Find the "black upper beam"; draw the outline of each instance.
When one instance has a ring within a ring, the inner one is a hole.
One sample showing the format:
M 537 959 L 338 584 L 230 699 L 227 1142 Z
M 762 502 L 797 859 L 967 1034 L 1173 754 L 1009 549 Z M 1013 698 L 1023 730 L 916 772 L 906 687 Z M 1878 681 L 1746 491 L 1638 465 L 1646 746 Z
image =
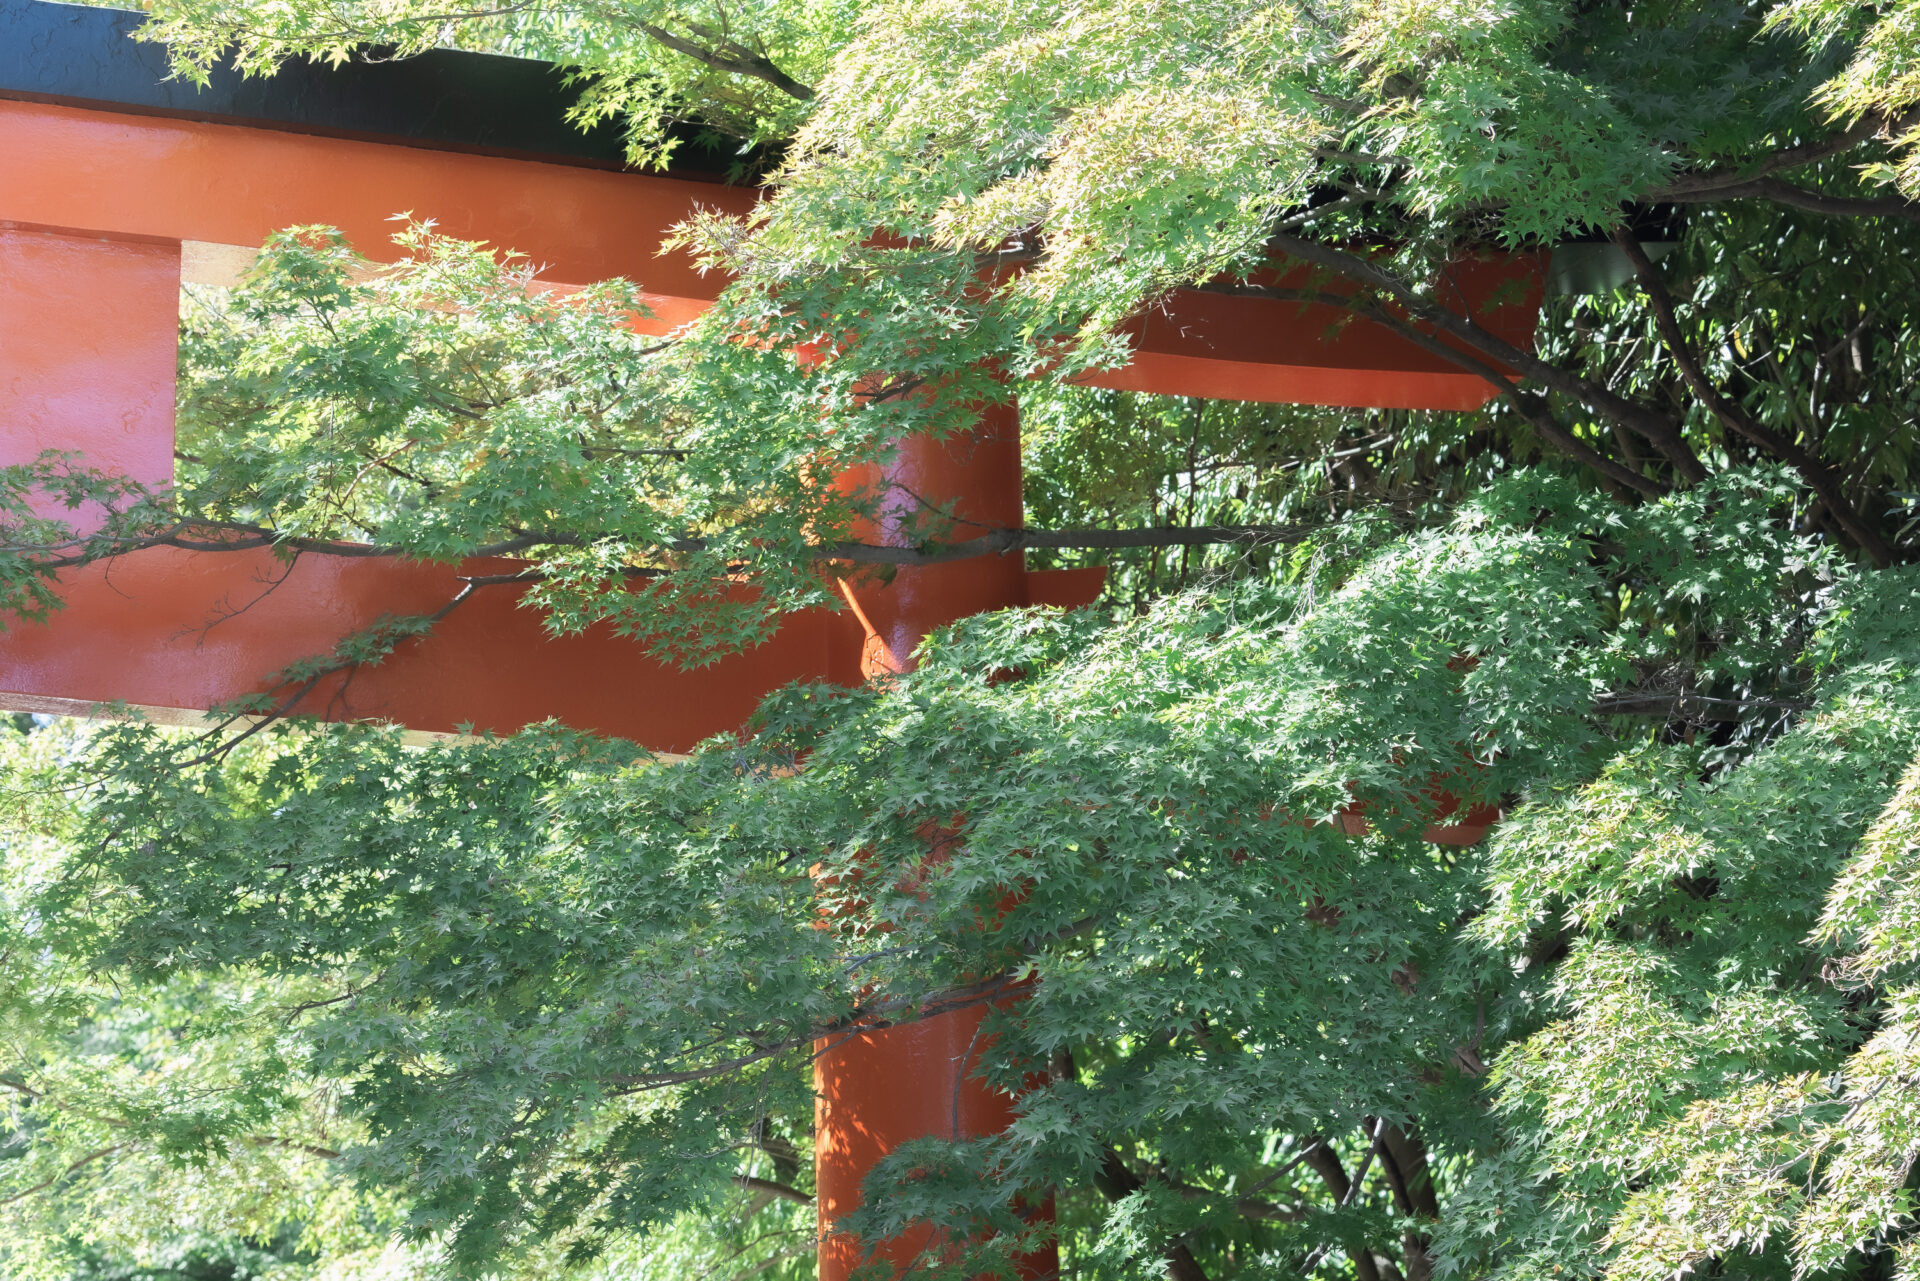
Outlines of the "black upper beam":
M 130 38 L 145 18 L 140 12 L 31 0 L 0 0 L 0 97 L 15 98 L 611 168 L 624 167 L 623 131 L 610 121 L 584 132 L 565 118 L 576 91 L 566 87 L 563 71 L 545 62 L 439 49 L 398 61 L 355 61 L 335 68 L 297 58 L 269 77 L 244 77 L 224 63 L 214 69 L 207 88 L 169 77 L 164 47 Z M 677 149 L 671 171 L 684 177 L 726 174 L 736 158 L 689 143 Z

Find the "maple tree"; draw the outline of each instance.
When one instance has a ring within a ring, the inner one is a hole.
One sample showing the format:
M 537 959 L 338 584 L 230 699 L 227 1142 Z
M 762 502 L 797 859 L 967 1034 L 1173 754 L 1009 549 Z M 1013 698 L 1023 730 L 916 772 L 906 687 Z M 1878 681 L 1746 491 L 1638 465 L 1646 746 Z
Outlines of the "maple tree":
M 683 663 L 735 649 L 848 574 L 964 553 L 974 534 L 931 512 L 912 547 L 861 541 L 876 495 L 820 483 L 1017 391 L 1026 423 L 1030 525 L 977 550 L 1113 566 L 1104 609 L 983 616 L 930 639 L 916 672 L 878 688 L 781 690 L 742 735 L 672 765 L 555 728 L 413 750 L 379 727 L 294 724 L 210 741 L 134 724 L 10 733 L 0 969 L 6 1099 L 0 1259 L 23 1277 L 215 1266 L 310 1274 L 807 1275 L 811 1251 L 807 1055 L 839 1028 L 1011 990 L 980 1073 L 1021 1097 L 1016 1124 L 988 1140 L 919 1143 L 881 1165 L 854 1229 L 874 1239 L 927 1222 L 970 1244 L 929 1271 L 989 1276 L 1050 1230 L 1076 1277 L 1444 1276 L 1903 1275 L 1914 1269 L 1916 818 L 1913 159 L 1920 8 L 1904 4 L 1235 3 L 610 5 L 489 9 L 161 1 L 152 14 L 184 67 L 463 43 L 557 60 L 583 72 L 582 113 L 628 120 L 637 158 L 661 159 L 689 124 L 737 139 L 771 191 L 754 219 L 697 218 L 679 240 L 736 281 L 702 320 L 664 344 L 626 331 L 631 284 L 542 300 L 514 262 L 410 228 L 403 264 L 374 274 L 324 228 L 290 232 L 231 297 L 192 298 L 184 314 L 180 485 L 156 494 L 58 457 L 7 470 L 0 590 L 15 613 L 53 609 L 59 568 L 156 544 L 525 557 L 556 629 L 607 620 Z M 1259 291 L 1300 265 L 1353 315 L 1447 347 L 1494 395 L 1476 414 L 1233 405 L 1086 391 L 1076 375 L 1126 358 L 1121 322 L 1174 287 Z M 1429 282 L 1461 254 L 1550 247 L 1564 266 L 1529 352 L 1438 306 Z M 434 626 L 430 616 L 351 638 L 285 679 L 375 660 Z M 1453 799 L 1504 808 L 1489 840 L 1460 848 L 1422 839 Z M 95 529 L 33 514 L 49 489 L 110 513 Z M 959 815 L 965 835 L 929 867 L 925 831 Z M 1020 1211 L 1052 1195 L 1053 1228 Z

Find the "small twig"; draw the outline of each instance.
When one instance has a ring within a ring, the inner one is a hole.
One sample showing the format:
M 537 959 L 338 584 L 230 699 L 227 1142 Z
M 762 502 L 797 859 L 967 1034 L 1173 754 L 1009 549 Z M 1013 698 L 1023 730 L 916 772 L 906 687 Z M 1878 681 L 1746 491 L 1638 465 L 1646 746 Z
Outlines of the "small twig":
M 26 1189 L 0 1200 L 0 1207 L 4 1207 L 25 1199 L 49 1188 L 89 1164 L 130 1146 L 124 1142 L 96 1150 L 72 1162 L 62 1171 Z

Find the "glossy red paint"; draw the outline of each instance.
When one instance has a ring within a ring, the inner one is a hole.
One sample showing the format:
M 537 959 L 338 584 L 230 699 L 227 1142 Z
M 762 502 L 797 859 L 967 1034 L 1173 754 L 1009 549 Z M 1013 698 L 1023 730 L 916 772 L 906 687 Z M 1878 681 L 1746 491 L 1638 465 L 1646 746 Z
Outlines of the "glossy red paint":
M 125 474 L 150 486 L 171 484 L 179 258 L 178 246 L 106 238 L 43 234 L 0 225 L 0 465 L 30 461 L 47 448 L 83 452 L 86 465 Z

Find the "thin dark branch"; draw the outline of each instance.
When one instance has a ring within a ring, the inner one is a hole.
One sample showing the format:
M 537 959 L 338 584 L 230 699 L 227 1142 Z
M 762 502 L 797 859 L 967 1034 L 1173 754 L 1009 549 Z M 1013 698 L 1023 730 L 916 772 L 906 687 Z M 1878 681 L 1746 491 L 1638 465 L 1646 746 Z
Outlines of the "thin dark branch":
M 619 1095 L 630 1095 L 726 1075 L 802 1047 L 815 1046 L 815 1055 L 821 1053 L 818 1042 L 882 1031 L 889 1028 L 921 1022 L 951 1012 L 999 1002 L 1023 986 L 1019 980 L 1005 976 L 949 990 L 933 998 L 915 997 L 892 998 L 861 1007 L 844 1019 L 791 1036 L 756 1044 L 756 1050 L 697 1068 L 606 1078 Z
M 924 548 L 884 546 L 860 543 L 838 543 L 818 549 L 817 559 L 900 566 L 933 565 L 991 555 L 1004 555 L 1027 549 L 1106 550 L 1237 544 L 1264 545 L 1296 541 L 1324 525 L 1249 525 L 1100 529 L 1043 530 L 1000 528 L 970 540 Z
M 47 555 L 35 562 L 42 569 L 72 568 L 136 551 L 162 546 L 197 552 L 247 551 L 268 548 L 320 555 L 367 559 L 410 556 L 410 552 L 402 547 L 291 535 L 263 526 L 228 521 L 181 520 L 156 531 L 114 539 L 97 537 L 77 538 L 54 546 L 76 547 L 81 550 L 58 556 Z M 472 549 L 467 555 L 476 558 L 512 556 L 547 546 L 578 546 L 588 540 L 568 533 L 528 533 Z M 0 554 L 29 554 L 54 550 L 23 545 L 0 546 Z
M 1628 691 L 1604 696 L 1594 702 L 1592 711 L 1598 715 L 1622 715 L 1676 717 L 1694 721 L 1733 723 L 1742 719 L 1740 712 L 1746 708 L 1762 708 L 1790 712 L 1806 710 L 1811 704 L 1802 701 L 1762 698 L 1738 699 L 1713 697 L 1691 692 L 1667 693 Z
M 1308 1164 L 1320 1178 L 1337 1204 L 1343 1206 L 1349 1203 L 1359 1186 L 1358 1181 L 1349 1179 L 1337 1154 L 1330 1145 L 1316 1137 L 1304 1151 Z M 1349 1243 L 1346 1249 L 1359 1281 L 1381 1281 L 1381 1275 L 1370 1249 L 1362 1243 Z M 1316 1261 L 1324 1251 L 1324 1247 L 1314 1255 Z M 1360 1177 L 1364 1178 L 1365 1164 L 1359 1170 Z
M 1226 544 L 1264 544 L 1294 541 L 1324 526 L 1299 524 L 1127 529 L 1078 529 L 1050 530 L 996 528 L 976 539 L 924 548 L 846 542 L 822 545 L 814 550 L 815 559 L 902 566 L 931 565 L 989 555 L 1002 555 L 1028 548 L 1090 550 Z M 270 529 L 229 523 L 182 523 L 159 533 L 115 541 L 103 547 L 96 540 L 90 550 L 37 560 L 36 567 L 45 570 L 65 569 L 158 547 L 207 552 L 250 551 L 267 547 L 286 548 L 298 554 L 363 559 L 402 559 L 414 554 L 404 547 L 283 536 Z M 469 559 L 508 557 L 552 547 L 584 547 L 598 541 L 599 536 L 555 531 L 530 532 L 470 550 Z M 467 576 L 462 580 L 476 587 L 530 583 L 541 580 L 537 570 Z M 708 538 L 664 540 L 663 551 L 700 552 L 713 545 Z M 203 528 L 232 536 L 223 538 L 196 538 L 184 531 Z M 633 566 L 628 572 L 645 576 L 663 571 Z M 0 548 L 0 552 L 30 553 L 36 548 Z
M 1523 350 L 1462 315 L 1417 292 L 1413 286 L 1360 255 L 1318 241 L 1276 232 L 1267 242 L 1273 250 L 1330 271 L 1385 294 L 1414 321 L 1432 327 L 1543 386 L 1585 403 L 1594 411 L 1649 440 L 1668 459 L 1681 479 L 1691 484 L 1706 479 L 1705 468 L 1686 445 L 1676 424 L 1658 412 L 1623 398 L 1603 386 Z M 1444 354 L 1446 343 L 1432 349 Z M 1402 333 L 1420 332 L 1410 327 Z
M 6 1088 L 35 1099 L 45 1099 L 47 1095 L 33 1088 L 22 1081 L 10 1077 L 0 1076 L 0 1088 Z
M 1703 203 L 1734 199 L 1759 199 L 1822 215 L 1848 217 L 1888 217 L 1920 222 L 1920 205 L 1900 195 L 1876 197 L 1842 197 L 1816 192 L 1778 178 L 1761 178 L 1708 192 L 1676 194 L 1665 198 L 1673 203 Z
M 1660 275 L 1635 238 L 1624 227 L 1614 230 L 1613 240 L 1633 266 L 1649 302 L 1656 326 L 1689 388 L 1726 430 L 1745 438 L 1795 469 L 1826 504 L 1831 514 L 1853 540 L 1882 569 L 1892 563 L 1892 553 L 1876 529 L 1847 498 L 1839 480 L 1824 461 L 1788 437 L 1757 422 L 1736 402 L 1721 393 L 1709 380 L 1679 326 L 1675 304 Z
M 47 1189 L 91 1163 L 129 1146 L 126 1142 L 95 1150 L 75 1160 L 58 1173 L 17 1193 L 0 1200 L 0 1207 L 4 1207 L 25 1199 Z
M 1390 329 L 1412 343 L 1483 379 L 1557 451 L 1645 497 L 1656 498 L 1668 492 L 1664 484 L 1599 452 L 1578 439 L 1555 418 L 1542 400 L 1516 387 L 1512 378 L 1492 365 L 1383 310 L 1351 297 L 1325 292 L 1244 284 L 1211 283 L 1198 287 L 1205 291 L 1264 297 L 1285 301 L 1308 301 L 1339 308 Z
M 266 713 L 234 712 L 197 739 L 200 743 L 215 740 L 238 721 L 251 718 L 251 723 L 241 733 L 180 764 L 177 768 L 186 769 L 222 760 L 249 738 L 292 714 L 294 708 L 330 676 L 357 668 L 360 660 L 343 658 L 313 673 L 296 687 L 293 693 Z M 453 597 L 433 613 L 421 617 L 428 627 L 442 621 L 471 597 L 476 589 L 475 583 L 467 581 Z M 293 683 L 286 681 L 267 692 L 275 693 Z M 400 640 L 418 639 L 422 632 Z
M 1871 137 L 1887 123 L 1892 133 L 1902 132 L 1911 125 L 1914 113 L 1910 112 L 1891 122 L 1877 113 L 1870 113 L 1846 128 L 1824 138 L 1774 151 L 1755 164 L 1737 169 L 1718 168 L 1682 173 L 1666 186 L 1649 193 L 1645 199 L 1655 202 L 1691 202 L 1695 200 L 1721 198 L 1729 189 L 1745 186 L 1761 178 L 1822 160 L 1846 151 Z
M 270 1148 L 296 1152 L 327 1160 L 338 1159 L 343 1155 L 339 1150 L 275 1136 L 250 1136 L 240 1140 L 244 1145 L 257 1148 Z

